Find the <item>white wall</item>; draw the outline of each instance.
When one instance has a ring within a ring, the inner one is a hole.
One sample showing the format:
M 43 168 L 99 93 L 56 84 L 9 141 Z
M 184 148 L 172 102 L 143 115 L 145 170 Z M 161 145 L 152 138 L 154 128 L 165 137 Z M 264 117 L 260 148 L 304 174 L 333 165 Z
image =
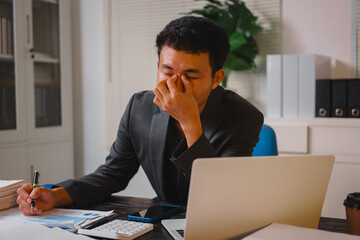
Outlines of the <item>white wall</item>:
M 355 60 L 355 47 L 356 45 L 355 32 L 352 32 L 352 15 L 353 0 L 282 0 L 282 18 L 283 34 L 282 42 L 284 54 L 297 54 L 314 53 L 332 57 L 332 78 L 350 78 L 355 76 L 356 63 Z
M 103 42 L 102 25 L 102 11 L 101 13 L 102 4 L 101 0 L 94 0 L 90 1 L 82 0 L 72 0 L 72 17 L 73 27 L 72 31 L 73 51 L 73 92 L 74 110 L 75 172 L 77 178 L 96 169 L 98 165 L 104 162 L 107 152 L 104 144 L 105 140 L 104 86 Z
M 101 164 L 103 164 L 108 153 L 105 141 L 105 111 L 104 80 L 105 76 L 104 57 L 103 10 L 102 0 L 72 0 L 72 31 L 73 53 L 73 88 L 74 110 L 74 134 L 75 174 L 76 178 L 92 172 Z M 155 197 L 155 193 L 149 183 L 142 169 L 141 169 L 129 184 L 126 190 L 121 193 L 123 195 L 143 197 Z

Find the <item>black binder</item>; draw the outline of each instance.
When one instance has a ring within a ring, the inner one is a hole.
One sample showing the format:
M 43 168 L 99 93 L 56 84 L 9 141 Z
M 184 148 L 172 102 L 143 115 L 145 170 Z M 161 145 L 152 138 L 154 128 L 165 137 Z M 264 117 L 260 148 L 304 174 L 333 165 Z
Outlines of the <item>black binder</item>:
M 348 110 L 347 110 L 349 119 L 350 118 L 360 118 L 360 79 L 349 79 L 348 82 Z
M 323 80 L 316 80 L 316 95 L 315 116 L 317 117 L 331 117 L 331 81 L 333 81 L 329 79 Z
M 347 83 L 348 81 L 344 79 L 338 79 L 336 80 L 332 80 L 332 117 L 339 118 L 346 118 L 347 116 Z

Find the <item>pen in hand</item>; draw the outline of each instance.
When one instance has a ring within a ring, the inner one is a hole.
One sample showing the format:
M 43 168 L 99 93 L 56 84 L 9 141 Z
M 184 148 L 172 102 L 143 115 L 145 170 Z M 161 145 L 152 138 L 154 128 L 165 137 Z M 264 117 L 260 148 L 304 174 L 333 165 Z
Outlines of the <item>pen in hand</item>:
M 33 178 L 33 182 L 32 191 L 38 186 L 38 179 L 40 174 L 39 171 L 35 171 L 34 174 Z M 33 213 L 35 204 L 35 199 L 32 199 L 31 204 L 31 213 Z

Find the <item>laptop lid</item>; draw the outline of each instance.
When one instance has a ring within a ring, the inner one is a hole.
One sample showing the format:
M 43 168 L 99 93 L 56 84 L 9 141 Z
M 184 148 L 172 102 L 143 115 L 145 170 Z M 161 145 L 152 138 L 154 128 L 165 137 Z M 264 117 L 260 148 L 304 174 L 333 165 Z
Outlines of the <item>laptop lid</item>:
M 229 238 L 274 222 L 312 228 L 317 228 L 335 156 L 309 156 L 285 156 L 217 158 L 197 159 L 193 164 L 188 203 L 185 239 L 222 239 Z

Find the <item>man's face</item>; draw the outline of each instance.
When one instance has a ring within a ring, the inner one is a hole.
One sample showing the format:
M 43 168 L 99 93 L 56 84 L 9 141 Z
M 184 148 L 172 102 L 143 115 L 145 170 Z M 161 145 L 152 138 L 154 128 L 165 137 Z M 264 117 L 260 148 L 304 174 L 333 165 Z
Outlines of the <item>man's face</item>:
M 163 81 L 168 79 L 175 74 L 179 74 L 180 76 L 185 75 L 188 80 L 190 81 L 193 95 L 198 105 L 200 113 L 201 113 L 205 106 L 209 95 L 212 89 L 214 89 L 218 86 L 221 81 L 223 77 L 223 70 L 220 70 L 216 73 L 214 78 L 212 78 L 212 71 L 209 60 L 209 53 L 190 54 L 184 51 L 179 51 L 165 45 L 161 50 L 159 59 L 158 66 L 157 82 Z M 177 83 L 178 86 L 180 83 Z

